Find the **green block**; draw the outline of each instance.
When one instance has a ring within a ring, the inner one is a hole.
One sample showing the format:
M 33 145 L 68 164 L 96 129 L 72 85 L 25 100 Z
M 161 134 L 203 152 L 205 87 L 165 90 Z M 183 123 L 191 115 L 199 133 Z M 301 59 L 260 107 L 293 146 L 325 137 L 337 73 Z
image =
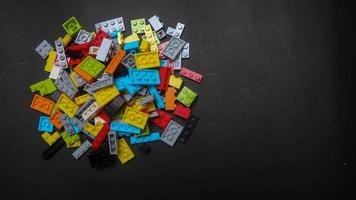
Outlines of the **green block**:
M 56 91 L 57 89 L 53 82 L 50 78 L 48 78 L 43 81 L 43 85 L 44 85 L 46 89 L 48 94 L 50 94 Z
M 71 17 L 70 19 L 65 22 L 62 26 L 68 34 L 69 36 L 73 36 L 77 34 L 80 30 L 82 28 L 78 21 L 77 21 L 75 17 Z
M 80 65 L 80 69 L 81 69 L 91 75 L 91 76 L 96 78 L 97 77 L 102 73 L 106 66 L 99 61 L 95 59 L 90 56 L 88 56 L 78 65 Z
M 48 78 L 49 79 L 47 79 L 43 81 L 38 82 L 30 86 L 30 89 L 32 93 L 39 91 L 40 95 L 42 96 L 53 93 L 53 92 L 57 90 L 52 80 Z
M 66 131 L 63 131 L 61 134 L 61 136 L 65 142 L 67 146 L 68 146 L 79 140 L 80 138 L 78 134 L 74 134 L 70 136 L 68 135 Z
M 184 86 L 183 88 L 177 97 L 178 102 L 179 101 L 186 106 L 189 107 L 197 96 L 197 94 L 188 88 Z
M 131 27 L 132 33 L 141 34 L 139 33 L 144 33 L 145 26 L 146 24 L 145 22 L 145 18 L 139 18 L 141 19 L 137 19 L 131 20 Z

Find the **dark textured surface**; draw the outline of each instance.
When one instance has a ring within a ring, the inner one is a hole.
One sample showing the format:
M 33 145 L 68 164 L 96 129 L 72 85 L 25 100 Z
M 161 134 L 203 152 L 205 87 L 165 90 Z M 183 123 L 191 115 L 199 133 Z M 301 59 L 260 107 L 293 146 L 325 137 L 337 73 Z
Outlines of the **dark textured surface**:
M 352 38 L 351 7 L 334 1 L 287 0 L 215 1 L 195 2 L 191 0 L 171 1 L 50 1 L 39 3 L 14 1 L 0 3 L 1 44 L 0 74 L 1 108 L 0 160 L 1 196 L 13 199 L 153 199 L 237 199 L 326 199 L 347 199 L 350 195 L 352 175 L 355 171 L 355 152 L 350 149 L 355 143 L 355 126 L 351 117 L 355 113 L 354 64 L 355 59 L 349 51 L 354 47 L 349 44 Z M 191 43 L 191 59 L 184 62 L 186 66 L 205 74 L 201 86 L 186 80 L 187 85 L 199 93 L 199 100 L 194 106 L 194 111 L 200 119 L 187 145 L 178 144 L 175 148 L 159 143 L 150 144 L 152 150 L 148 156 L 143 156 L 134 147 L 137 157 L 124 167 L 117 163 L 113 167 L 97 170 L 91 168 L 86 156 L 78 161 L 71 156 L 72 150 L 62 149 L 49 161 L 41 159 L 41 152 L 47 147 L 36 130 L 39 113 L 29 108 L 32 97 L 28 87 L 32 83 L 44 79 L 47 75 L 42 71 L 44 63 L 34 49 L 44 38 L 51 42 L 64 34 L 61 24 L 73 14 L 89 30 L 93 30 L 96 22 L 123 15 L 128 30 L 129 19 L 152 16 L 156 12 L 166 25 L 173 26 L 179 21 L 187 24 L 182 38 Z

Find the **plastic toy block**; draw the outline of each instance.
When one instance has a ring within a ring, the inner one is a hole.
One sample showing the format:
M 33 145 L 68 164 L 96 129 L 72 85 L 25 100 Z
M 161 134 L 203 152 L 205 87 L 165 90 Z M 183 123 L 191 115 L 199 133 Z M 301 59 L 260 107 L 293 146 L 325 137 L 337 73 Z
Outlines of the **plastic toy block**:
M 117 155 L 117 144 L 116 133 L 113 131 L 109 131 L 108 135 L 108 139 L 109 149 L 110 155 Z
M 156 32 L 157 37 L 161 40 L 165 37 L 166 37 L 166 34 L 164 30 L 160 30 Z
M 81 69 L 79 65 L 77 66 L 72 70 L 74 71 L 82 78 L 86 81 L 86 82 L 91 83 L 93 82 L 95 78 L 85 71 Z
M 159 71 L 157 70 L 145 70 L 129 69 L 129 75 L 131 84 L 136 85 L 159 85 L 160 83 Z
M 157 50 L 157 45 L 161 44 L 160 43 L 160 40 L 156 32 L 153 32 L 153 34 L 156 44 L 156 49 L 154 50 Z
M 92 144 L 92 148 L 96 149 L 97 151 L 99 148 L 106 138 L 107 135 L 109 131 L 109 126 L 108 124 L 104 124 L 103 128 L 100 131 L 96 137 Z
M 150 127 L 149 123 L 146 123 L 146 124 L 145 128 L 140 132 L 142 133 L 134 133 L 134 136 L 138 137 L 145 136 L 151 133 L 150 131 Z
M 149 135 L 137 137 L 135 136 L 131 136 L 130 139 L 130 143 L 133 144 L 144 143 L 149 142 L 156 141 L 160 140 L 160 134 L 157 132 L 156 132 L 149 134 Z
M 79 127 L 75 125 L 77 122 L 74 122 L 74 120 L 70 118 L 69 117 L 69 122 L 70 122 L 74 130 L 74 133 L 78 133 L 82 131 L 83 127 Z
M 157 87 L 158 90 L 166 90 L 168 88 L 168 84 L 170 79 L 170 77 L 172 73 L 172 69 L 170 68 L 160 67 L 159 69 L 160 83 Z
M 109 103 L 112 100 L 117 96 L 119 95 L 119 91 L 117 89 L 115 85 L 114 85 L 101 89 L 94 93 L 94 96 L 99 106 L 102 107 Z
M 60 150 L 60 149 L 65 143 L 63 139 L 60 138 L 50 146 L 42 153 L 42 157 L 46 160 L 50 159 L 56 152 Z
M 191 135 L 193 130 L 199 119 L 199 117 L 194 115 L 192 115 L 184 127 L 183 131 L 182 132 L 178 141 L 181 143 L 186 144 L 188 141 Z
M 59 78 L 55 80 L 55 84 L 58 89 L 59 90 L 65 94 L 70 98 L 73 99 L 78 91 L 77 88 L 75 91 L 73 90 L 67 85 Z
M 151 86 L 147 86 L 148 89 L 150 94 L 154 96 L 155 100 L 155 102 L 156 106 L 160 109 L 163 109 L 165 107 L 165 103 L 163 99 L 158 92 L 156 88 L 157 87 Z
M 111 121 L 110 117 L 105 113 L 107 112 L 102 111 L 104 110 L 101 111 L 95 116 L 101 119 L 102 123 L 110 123 Z
M 135 62 L 137 69 L 141 69 L 150 68 L 158 67 L 160 66 L 160 62 L 159 57 L 157 51 L 154 52 L 138 53 L 134 55 L 135 59 Z
M 169 86 L 165 94 L 165 110 L 174 110 L 175 108 L 175 98 L 176 90 L 174 88 L 170 87 Z
M 150 24 L 146 25 L 144 30 L 146 38 L 146 39 L 149 43 L 151 47 L 151 51 L 153 52 L 154 51 L 158 51 L 156 39 L 155 40 L 154 34 L 152 30 L 150 25 L 148 25 Z
M 124 43 L 137 42 L 141 41 L 140 40 L 137 34 L 135 33 L 132 34 L 128 36 L 124 39 Z
M 126 52 L 127 53 L 138 53 L 139 47 L 139 41 L 135 41 L 133 42 L 125 43 L 123 48 Z
M 159 116 L 158 112 L 154 111 L 155 112 L 151 112 L 149 118 L 154 118 Z
M 70 136 L 74 134 L 75 134 L 74 128 L 73 127 L 68 117 L 68 115 L 64 114 L 63 114 L 60 116 L 60 120 L 63 125 L 65 132 Z
M 75 98 L 75 103 L 80 106 L 81 105 L 88 101 L 91 97 L 91 95 L 87 93 L 86 94 L 79 96 Z
M 62 70 L 60 73 L 60 78 L 64 83 L 66 85 L 72 90 L 73 90 L 75 94 L 76 92 L 77 94 L 78 90 L 73 82 L 70 78 L 70 77 L 66 71 Z
M 70 75 L 70 78 L 76 88 L 78 88 L 83 87 L 86 83 L 86 81 L 78 75 L 77 74 L 76 72 L 72 71 Z
M 117 113 L 118 113 L 121 107 L 126 103 L 124 99 L 120 96 L 118 96 L 105 107 L 105 113 L 111 118 Z
M 154 97 L 151 95 L 150 95 L 137 99 L 137 101 L 141 106 L 146 105 L 154 101 Z
M 166 31 L 166 34 L 172 36 L 172 37 L 176 34 L 173 34 L 177 31 L 173 28 L 172 27 L 168 27 Z
M 44 139 L 49 146 L 50 146 L 57 141 L 60 137 L 61 136 L 57 133 L 59 132 L 53 132 L 55 133 L 51 134 L 47 132 L 46 132 L 42 134 L 41 135 L 42 139 L 43 137 L 43 141 Z
M 167 144 L 172 147 L 173 147 L 178 138 L 181 133 L 183 129 L 183 126 L 179 125 L 179 124 L 172 120 L 171 120 L 167 127 L 164 131 L 161 136 L 161 141 L 165 142 Z
M 183 87 L 183 88 L 177 97 L 178 102 L 179 101 L 186 106 L 189 107 L 197 96 L 197 94 L 188 88 L 187 87 Z
M 180 89 L 181 85 L 182 85 L 183 79 L 177 76 L 173 75 L 171 75 L 169 79 L 169 86 L 176 87 L 174 88 Z
M 118 50 L 113 58 L 105 70 L 105 73 L 107 73 L 111 75 L 113 75 L 124 57 L 125 57 L 126 53 L 124 50 Z
M 46 59 L 48 57 L 49 53 L 50 52 L 54 49 L 53 48 L 46 40 L 43 40 L 35 49 L 36 52 L 44 59 Z
M 132 33 L 141 34 L 139 33 L 144 33 L 145 25 L 146 27 L 145 18 L 139 18 L 141 19 L 137 19 L 131 20 L 131 27 Z
M 145 143 L 140 143 L 135 145 L 139 150 L 142 154 L 147 155 L 150 153 L 151 149 L 151 147 Z
M 181 58 L 189 58 L 190 56 L 190 52 L 189 54 L 190 50 L 190 43 L 186 43 L 183 48 L 181 54 Z
M 49 117 L 44 116 L 40 116 L 39 121 L 38 127 L 38 131 L 49 132 L 53 132 L 54 128 L 52 124 L 50 123 L 49 118 Z
M 125 31 L 125 29 L 124 22 L 122 17 L 117 17 L 119 18 L 113 18 L 115 19 L 108 20 L 95 24 L 96 31 L 101 30 L 105 31 L 106 33 L 121 32 Z
M 161 110 L 157 110 L 157 111 L 159 115 L 159 116 L 151 120 L 151 122 L 159 127 L 164 129 L 168 126 L 169 122 L 174 118 L 169 114 L 168 113 Z
M 147 109 L 148 112 L 151 112 L 155 110 L 156 109 L 154 103 L 154 97 L 152 95 L 148 95 L 150 96 L 139 98 L 138 98 L 132 103 L 131 107 L 137 110 Z
M 110 129 L 115 131 L 122 132 L 131 133 L 135 133 L 139 134 L 141 133 L 141 129 L 138 128 L 129 124 L 128 124 L 121 122 L 112 122 L 110 126 Z
M 59 111 L 56 111 L 56 112 L 52 114 L 52 115 L 49 119 L 49 120 L 57 129 L 61 129 L 63 125 L 60 119 L 60 116 L 63 114 Z
M 49 75 L 49 78 L 54 79 L 54 80 L 58 78 L 61 70 L 61 68 L 55 64 L 54 64 Z
M 55 62 L 57 54 L 56 51 L 52 50 L 49 53 L 48 51 L 48 56 L 46 60 L 46 65 L 45 63 L 44 70 L 47 72 L 51 72 L 53 66 Z
M 65 132 L 67 131 L 64 131 L 60 134 L 65 143 L 66 143 L 67 147 L 71 145 L 79 140 L 80 140 L 80 138 L 78 134 L 74 134 L 70 136 Z
M 131 53 L 130 53 L 126 55 L 121 62 L 126 68 L 132 68 L 136 66 L 135 59 L 134 55 Z
M 167 57 L 173 60 L 176 58 L 183 48 L 186 42 L 179 38 L 173 37 L 172 37 L 166 47 L 163 51 L 162 53 Z
M 86 122 L 88 123 L 85 123 L 84 128 L 84 130 L 88 132 L 92 135 L 96 137 L 104 126 L 104 124 L 100 122 L 98 122 L 94 125 L 93 126 L 90 122 Z
M 77 141 L 69 145 L 68 144 L 66 145 L 68 149 L 69 148 L 77 148 L 81 146 L 81 142 L 82 141 L 78 140 Z
M 182 62 L 181 59 L 182 61 L 181 55 L 181 51 L 175 59 L 174 62 L 174 67 L 173 65 L 174 70 L 180 70 L 182 66 Z
M 149 52 L 150 50 L 150 45 L 148 41 L 144 40 L 143 41 L 142 40 L 139 48 L 141 53 Z
M 200 74 L 184 67 L 183 67 L 180 72 L 181 75 L 190 79 L 198 83 L 200 83 L 202 80 L 203 76 Z
M 77 44 L 81 44 L 91 42 L 91 41 L 93 38 L 93 34 L 84 30 L 80 30 L 74 42 Z
M 80 106 L 75 115 L 80 118 L 82 118 L 82 116 L 83 112 L 87 110 L 95 101 L 95 99 L 91 97 L 90 96 L 89 100 L 82 105 Z
M 50 95 L 50 98 L 54 100 L 54 101 L 58 101 L 60 94 L 58 91 L 56 91 Z
M 163 53 L 164 49 L 165 49 L 169 42 L 170 41 L 166 41 L 166 42 L 161 43 L 156 47 L 158 47 L 159 57 L 161 59 L 167 58 L 166 57 Z
M 117 155 L 121 163 L 123 164 L 127 163 L 127 162 L 135 157 L 135 156 L 131 149 L 127 143 L 124 138 L 122 138 L 118 140 L 117 143 L 118 148 L 117 149 Z
M 96 59 L 103 62 L 107 62 L 109 59 L 109 55 L 112 48 L 113 50 L 113 46 L 112 39 L 110 39 L 104 38 L 100 46 L 98 52 L 97 50 Z
M 111 36 L 109 34 L 102 30 L 99 30 L 93 40 L 91 45 L 93 46 L 100 47 L 101 44 L 104 38 L 111 39 Z
M 50 115 L 54 106 L 55 102 L 49 99 L 40 96 L 35 94 L 31 104 L 31 108 L 38 111 L 48 115 Z
M 117 39 L 118 45 L 122 46 L 124 43 L 124 35 L 120 32 L 118 32 L 117 35 Z
M 135 85 L 131 84 L 130 79 L 129 81 L 129 76 L 127 75 L 128 76 L 120 77 L 114 80 L 116 86 L 122 90 L 126 90 L 125 89 L 132 95 L 133 95 L 137 92 L 143 87 L 139 85 Z
M 148 21 L 151 25 L 154 31 L 157 31 L 163 28 L 163 24 L 160 20 L 158 16 L 155 15 L 153 16 L 152 17 L 148 19 Z
M 81 70 L 85 71 L 87 73 L 91 76 L 96 78 L 97 77 L 104 71 L 105 67 L 105 65 L 100 62 L 89 56 L 87 56 L 79 65 Z M 76 72 L 80 75 L 77 71 Z M 85 79 L 84 76 L 83 78 Z
M 113 85 L 113 77 L 111 76 L 109 77 L 107 77 L 101 80 L 99 80 L 91 84 L 91 89 L 94 91 L 98 91 L 100 89 Z
M 191 109 L 186 107 L 181 104 L 178 104 L 178 106 L 177 104 L 174 112 L 174 115 L 176 115 L 185 119 L 188 119 L 189 118 L 191 113 Z
M 176 31 L 174 36 L 180 38 L 180 36 L 181 36 L 183 31 L 185 27 L 185 25 L 181 23 L 178 22 L 176 26 L 176 30 L 175 28 Z
M 63 38 L 62 36 L 61 38 L 63 42 L 63 46 L 66 47 L 67 47 L 70 42 L 71 42 L 72 38 L 70 35 L 66 34 Z
M 100 111 L 100 107 L 97 102 L 95 102 L 91 104 L 82 114 L 82 116 L 81 114 L 83 120 L 86 121 L 94 117 L 96 114 L 97 113 Z
M 71 118 L 73 118 L 75 114 L 79 108 L 73 101 L 64 94 L 61 94 L 61 95 L 57 102 L 58 107 Z
M 38 82 L 30 86 L 31 92 L 33 93 L 39 91 L 41 96 L 47 95 L 52 93 L 56 91 L 57 90 L 52 80 L 48 78 L 43 81 Z
M 66 57 L 64 48 L 62 40 L 56 40 L 55 42 L 55 46 L 57 54 L 57 58 L 58 66 L 62 68 L 62 69 L 67 68 L 68 68 L 67 58 Z
M 62 26 L 64 28 L 68 35 L 72 37 L 73 36 L 77 34 L 80 30 L 82 28 L 78 21 L 77 21 L 75 17 L 71 17 L 70 19 L 65 22 Z
M 127 106 L 123 117 L 123 121 L 134 126 L 139 128 L 142 129 L 144 128 L 148 119 L 149 115 L 143 112 L 141 112 L 132 108 L 128 107 Z
M 75 150 L 72 154 L 73 157 L 78 160 L 82 155 L 90 149 L 91 145 L 91 144 L 87 139 L 80 147 Z

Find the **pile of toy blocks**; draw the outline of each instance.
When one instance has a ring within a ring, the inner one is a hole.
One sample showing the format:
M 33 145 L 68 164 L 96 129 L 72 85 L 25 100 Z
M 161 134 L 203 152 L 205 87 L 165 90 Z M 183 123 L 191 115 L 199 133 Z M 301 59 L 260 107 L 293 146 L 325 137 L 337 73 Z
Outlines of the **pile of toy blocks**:
M 46 62 L 44 70 L 49 73 L 49 77 L 30 86 L 31 92 L 35 93 L 30 107 L 46 115 L 39 116 L 38 131 L 42 132 L 41 137 L 50 146 L 42 153 L 43 159 L 49 159 L 64 146 L 74 149 L 72 155 L 77 160 L 86 153 L 92 167 L 99 168 L 113 164 L 118 157 L 122 165 L 135 157 L 129 143 L 143 154 L 148 154 L 152 148 L 146 143 L 160 141 L 173 147 L 178 140 L 181 144 L 187 142 L 199 117 L 192 114 L 191 107 L 198 94 L 182 84 L 184 80 L 192 84 L 202 82 L 202 75 L 182 66 L 182 59 L 189 59 L 189 44 L 180 38 L 186 25 L 178 22 L 175 28 L 169 27 L 164 32 L 164 26 L 158 16 L 154 15 L 146 22 L 145 18 L 131 20 L 131 34 L 124 35 L 125 31 L 124 19 L 120 17 L 95 24 L 95 32 L 89 32 L 82 27 L 76 18 L 72 17 L 62 25 L 67 34 L 54 41 L 54 48 L 45 40 L 34 49 Z M 184 124 L 178 123 L 176 119 L 183 120 Z

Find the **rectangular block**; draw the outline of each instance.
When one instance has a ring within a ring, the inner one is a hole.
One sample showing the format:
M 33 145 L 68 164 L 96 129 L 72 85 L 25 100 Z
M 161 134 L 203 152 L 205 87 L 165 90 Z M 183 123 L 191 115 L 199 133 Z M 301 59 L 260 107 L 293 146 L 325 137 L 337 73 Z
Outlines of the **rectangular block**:
M 181 75 L 190 79 L 198 83 L 200 83 L 201 82 L 203 77 L 202 75 L 187 68 L 183 67 L 180 72 Z
M 68 68 L 67 58 L 66 57 L 64 47 L 62 41 L 63 40 L 56 40 L 55 42 L 55 46 L 57 54 L 57 58 L 58 66 L 63 69 Z
M 127 163 L 127 162 L 135 157 L 135 156 L 131 149 L 127 143 L 124 138 L 122 138 L 118 140 L 117 143 L 118 148 L 117 149 L 117 155 L 121 163 L 123 164 Z
M 130 139 L 130 143 L 133 144 L 145 143 L 149 142 L 156 141 L 160 140 L 160 134 L 157 132 L 156 132 L 149 134 L 149 135 L 137 137 L 135 136 L 131 136 Z
M 49 78 L 54 79 L 54 80 L 58 78 L 61 71 L 61 68 L 58 66 L 54 64 L 49 75 Z
M 183 144 L 187 143 L 188 140 L 191 135 L 193 130 L 199 119 L 199 117 L 194 115 L 192 115 L 184 127 L 183 131 L 182 132 L 178 141 Z
M 185 27 L 185 25 L 179 22 L 178 22 L 175 29 L 176 30 L 175 34 L 175 38 L 176 37 L 180 38 Z
M 113 131 L 109 131 L 108 135 L 108 139 L 109 149 L 110 155 L 117 155 L 117 144 L 116 133 Z
M 183 82 L 183 79 L 177 76 L 173 75 L 172 74 L 169 78 L 169 82 L 168 85 L 174 87 L 178 89 L 180 89 L 181 86 Z
M 72 154 L 73 157 L 78 160 L 84 153 L 90 149 L 91 145 L 91 143 L 87 140 L 82 144 L 81 145 L 81 146 L 75 150 Z
M 161 128 L 165 129 L 168 125 L 170 121 L 171 121 L 173 117 L 169 114 L 168 113 L 161 110 L 157 110 L 158 115 L 159 116 L 154 118 L 150 121 L 154 124 Z
M 49 99 L 40 96 L 35 94 L 31 104 L 31 108 L 38 111 L 48 115 L 50 115 L 54 106 L 55 102 Z
M 86 94 L 79 96 L 75 98 L 75 103 L 80 106 L 81 105 L 88 101 L 91 97 L 91 95 L 87 93 Z
M 185 59 L 190 57 L 190 52 L 189 54 L 190 50 L 190 43 L 186 43 L 183 48 L 181 54 L 181 58 L 185 58 Z
M 76 90 L 73 90 L 67 85 L 59 78 L 57 78 L 54 83 L 58 89 L 60 91 L 69 97 L 69 98 L 73 99 L 77 93 L 78 92 L 77 88 Z
M 130 83 L 134 85 L 159 85 L 160 83 L 160 79 L 158 70 L 147 70 L 139 69 L 141 70 L 135 69 L 129 69 L 129 73 Z
M 56 152 L 60 150 L 65 143 L 63 139 L 60 138 L 50 146 L 42 153 L 42 157 L 46 160 L 50 159 Z
M 114 82 L 116 87 L 121 91 L 126 90 L 132 95 L 133 95 L 137 92 L 143 87 L 139 85 L 135 85 L 131 84 L 130 80 L 128 75 L 125 76 L 121 77 L 115 79 Z
M 141 133 L 141 129 L 136 127 L 132 125 L 121 122 L 111 122 L 110 129 L 116 131 L 120 132 L 135 133 L 139 134 Z
M 60 118 L 60 116 L 63 114 L 59 111 L 55 111 L 57 112 L 54 112 L 50 118 L 49 117 L 49 121 L 58 129 L 61 129 L 63 125 L 62 124 Z
M 166 90 L 168 87 L 170 76 L 172 73 L 172 69 L 170 68 L 164 67 L 160 67 L 159 69 L 160 83 L 157 87 L 158 90 Z
M 175 59 L 174 62 L 174 68 L 173 66 L 174 70 L 180 70 L 182 66 L 182 62 L 181 53 L 182 53 L 181 51 Z
M 139 128 L 142 129 L 144 128 L 148 119 L 149 115 L 145 113 L 141 112 L 129 107 L 126 107 L 125 113 L 123 117 L 123 121 L 134 126 Z
M 118 113 L 120 109 L 126 102 L 121 96 L 118 96 L 105 107 L 105 113 L 111 118 L 117 113 Z
M 51 51 L 53 50 L 53 47 L 45 40 L 43 40 L 35 49 L 36 52 L 44 59 L 46 59 Z
M 115 72 L 117 68 L 125 56 L 126 54 L 127 53 L 123 50 L 118 50 L 115 55 L 110 62 L 105 70 L 105 72 L 111 75 L 113 75 Z
M 91 83 L 95 80 L 95 78 L 85 71 L 81 69 L 79 65 L 78 65 L 72 70 L 74 71 L 82 78 L 86 81 L 86 82 Z
M 60 117 L 61 122 L 63 125 L 65 132 L 70 136 L 76 133 L 75 132 L 75 131 L 67 114 L 62 114 Z
M 183 104 L 188 107 L 190 106 L 197 96 L 197 94 L 188 88 L 184 86 L 180 93 L 178 94 L 177 99 L 179 101 Z
M 111 85 L 113 86 L 106 87 L 99 90 L 94 93 L 94 96 L 99 106 L 102 107 L 109 103 L 112 100 L 117 96 L 119 95 L 119 91 L 117 89 L 115 85 Z
M 167 57 L 173 60 L 176 58 L 183 48 L 186 42 L 179 38 L 173 37 L 172 37 L 166 47 L 163 51 L 162 53 Z
M 91 104 L 82 114 L 82 116 L 81 114 L 83 120 L 86 121 L 90 119 L 95 116 L 95 114 L 99 112 L 100 111 L 100 107 L 97 102 L 95 102 Z
M 47 72 L 51 72 L 56 59 L 57 54 L 56 51 L 52 50 L 48 53 L 48 56 L 46 60 L 46 65 L 45 63 L 44 70 Z
M 110 49 L 114 48 L 113 47 L 112 39 L 110 39 L 104 38 L 96 55 L 96 59 L 103 62 L 107 62 L 109 60 L 108 56 Z
M 42 134 L 41 135 L 42 139 L 46 141 L 46 143 L 50 146 L 57 141 L 60 137 L 61 136 L 57 133 L 59 132 L 53 132 L 55 133 L 51 134 L 47 132 L 46 132 Z
M 100 80 L 99 80 L 91 84 L 91 89 L 94 91 L 96 91 L 103 88 L 113 85 L 113 77 L 111 76 L 104 79 Z
M 163 28 L 163 23 L 161 22 L 160 21 L 158 16 L 155 15 L 153 16 L 152 17 L 148 19 L 148 21 L 151 25 L 154 31 L 158 31 Z
M 116 18 L 108 20 L 98 23 L 95 24 L 96 31 L 98 32 L 100 29 L 107 33 L 120 32 L 126 31 L 125 30 L 124 22 L 122 17 L 117 17 L 119 18 Z
M 171 120 L 167 127 L 164 131 L 161 136 L 161 141 L 162 141 L 172 147 L 173 147 L 178 138 L 181 133 L 184 127 L 177 123 L 172 120 Z
M 106 138 L 107 135 L 109 131 L 109 126 L 108 124 L 104 124 L 104 126 L 98 134 L 95 139 L 93 143 L 92 144 L 92 148 L 96 149 L 97 150 L 98 150 Z
M 165 94 L 165 110 L 174 110 L 175 108 L 175 98 L 176 90 L 174 88 L 170 87 L 169 86 Z
M 54 128 L 52 124 L 50 123 L 49 118 L 50 117 L 44 116 L 40 116 L 39 121 L 38 127 L 38 131 L 48 132 L 52 133 L 50 132 L 53 132 Z
M 96 78 L 97 77 L 104 71 L 105 67 L 105 65 L 90 56 L 87 56 L 79 65 L 80 69 L 84 71 L 90 75 L 91 76 Z M 76 72 L 78 73 L 77 70 Z M 85 79 L 84 76 L 83 78 Z
M 82 87 L 87 83 L 83 78 L 79 76 L 76 72 L 72 71 L 70 75 L 70 78 L 71 80 L 77 88 Z
M 87 100 L 84 104 L 80 106 L 75 115 L 79 118 L 82 120 L 81 117 L 82 119 L 82 116 L 83 112 L 89 108 L 89 106 L 91 106 L 95 101 L 95 99 L 91 97 L 90 96 L 89 100 Z
M 138 53 L 134 55 L 135 61 L 135 62 L 137 69 L 141 69 L 150 68 L 158 67 L 160 66 L 160 62 L 159 57 L 157 51 L 154 52 Z
M 154 96 L 155 100 L 155 102 L 156 106 L 160 109 L 163 109 L 165 107 L 165 103 L 163 99 L 158 92 L 156 88 L 157 87 L 151 86 L 147 86 L 148 89 L 150 94 Z
M 150 44 L 151 48 L 151 52 L 158 51 L 156 39 L 150 25 L 149 24 L 145 26 L 145 31 L 144 29 L 146 39 Z
M 71 118 L 73 118 L 79 108 L 73 101 L 64 94 L 63 95 L 62 93 L 57 102 L 58 107 Z
M 185 119 L 188 119 L 189 118 L 191 113 L 191 109 L 182 105 L 183 104 L 180 104 L 176 105 L 174 113 L 174 115 L 176 115 Z

